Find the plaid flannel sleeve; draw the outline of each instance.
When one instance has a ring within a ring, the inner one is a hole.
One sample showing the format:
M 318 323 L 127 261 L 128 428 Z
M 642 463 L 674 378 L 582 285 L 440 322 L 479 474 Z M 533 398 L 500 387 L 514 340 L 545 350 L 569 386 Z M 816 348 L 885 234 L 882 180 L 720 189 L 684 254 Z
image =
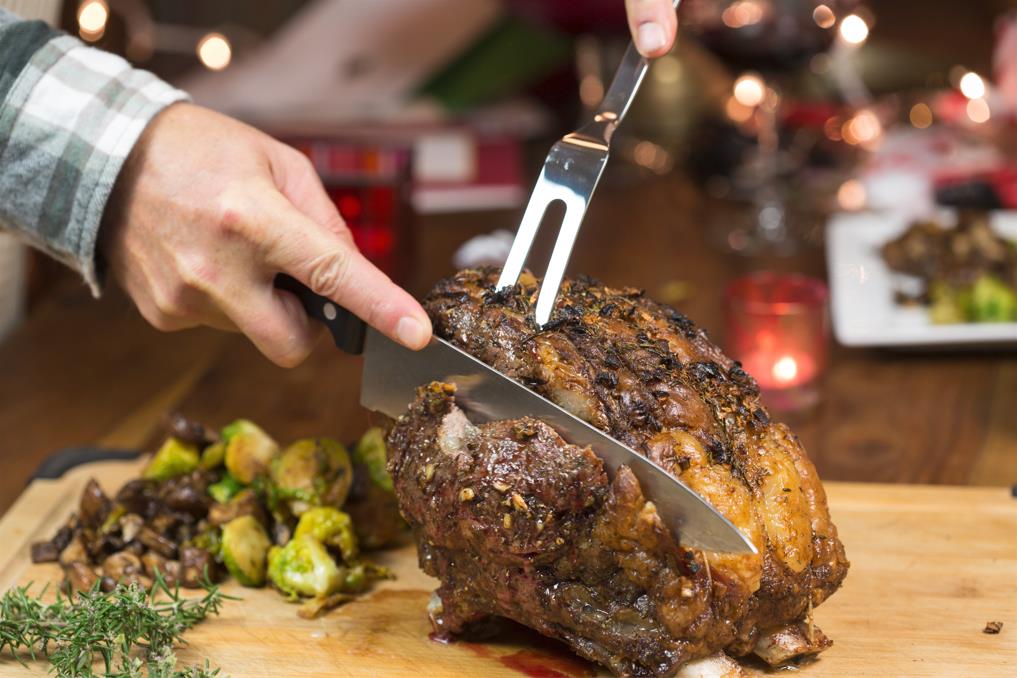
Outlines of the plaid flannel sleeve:
M 110 53 L 88 47 L 73 37 L 53 31 L 40 22 L 24 21 L 0 9 L 0 231 L 9 230 L 81 273 L 95 295 L 99 294 L 101 277 L 96 255 L 96 243 L 102 214 L 122 165 L 150 119 L 169 104 L 187 99 L 187 95 Z

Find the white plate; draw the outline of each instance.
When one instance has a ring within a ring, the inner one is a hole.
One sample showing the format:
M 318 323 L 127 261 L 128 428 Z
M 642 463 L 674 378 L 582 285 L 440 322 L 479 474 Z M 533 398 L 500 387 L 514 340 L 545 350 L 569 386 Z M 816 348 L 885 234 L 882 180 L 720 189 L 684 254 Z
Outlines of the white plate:
M 920 307 L 904 307 L 894 302 L 894 292 L 916 282 L 888 269 L 880 254 L 880 247 L 906 230 L 910 221 L 908 217 L 882 213 L 844 213 L 833 216 L 827 226 L 826 251 L 831 290 L 831 306 L 834 334 L 840 343 L 849 346 L 912 346 L 1017 345 L 1017 323 L 966 323 L 937 325 L 930 322 L 927 309 Z M 991 221 L 994 229 L 1006 238 L 1017 240 L 1017 212 L 994 212 Z M 943 215 L 945 223 L 952 223 L 952 216 L 947 213 Z

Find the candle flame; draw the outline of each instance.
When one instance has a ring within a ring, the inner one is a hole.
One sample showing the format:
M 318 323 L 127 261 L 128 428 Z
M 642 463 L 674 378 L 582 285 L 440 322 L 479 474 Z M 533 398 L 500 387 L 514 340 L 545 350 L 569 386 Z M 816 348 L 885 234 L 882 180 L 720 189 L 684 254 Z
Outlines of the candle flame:
M 790 356 L 784 356 L 775 362 L 772 368 L 772 375 L 777 381 L 786 383 L 794 380 L 798 373 L 798 365 L 794 358 Z

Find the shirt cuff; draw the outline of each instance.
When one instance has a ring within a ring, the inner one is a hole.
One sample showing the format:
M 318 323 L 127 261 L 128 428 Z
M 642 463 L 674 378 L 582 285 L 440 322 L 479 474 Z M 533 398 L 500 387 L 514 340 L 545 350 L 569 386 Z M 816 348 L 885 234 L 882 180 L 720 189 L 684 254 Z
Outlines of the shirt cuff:
M 188 100 L 188 95 L 145 71 L 133 68 L 118 56 L 87 46 L 71 36 L 60 36 L 48 42 L 35 53 L 10 90 L 0 121 L 0 138 L 8 141 L 0 156 L 0 167 L 11 158 L 22 170 L 18 188 L 22 202 L 17 221 L 26 222 L 29 241 L 80 272 L 96 297 L 101 293 L 101 282 L 96 260 L 96 245 L 103 212 L 124 162 L 150 120 L 171 103 Z

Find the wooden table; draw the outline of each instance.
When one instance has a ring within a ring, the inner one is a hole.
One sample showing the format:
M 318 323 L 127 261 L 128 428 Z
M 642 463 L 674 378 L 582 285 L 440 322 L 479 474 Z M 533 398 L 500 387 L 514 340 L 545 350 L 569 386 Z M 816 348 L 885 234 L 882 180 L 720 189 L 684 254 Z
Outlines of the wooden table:
M 368 415 L 358 407 L 359 362 L 322 343 L 305 365 L 288 371 L 269 364 L 242 337 L 200 329 L 164 335 L 148 327 L 122 295 L 113 291 L 97 303 L 78 282 L 58 288 L 40 304 L 25 324 L 0 347 L 0 512 L 10 506 L 42 459 L 59 448 L 89 444 L 129 449 L 150 445 L 161 436 L 161 417 L 172 408 L 217 426 L 241 415 L 256 420 L 282 441 L 316 433 L 350 439 L 364 429 Z M 907 354 L 834 348 L 820 407 L 793 425 L 825 479 L 888 482 L 1011 485 L 1017 478 L 1017 355 L 1002 353 Z M 812 246 L 793 258 L 771 261 L 749 260 L 722 253 L 708 243 L 706 223 L 716 212 L 694 189 L 675 177 L 633 177 L 625 167 L 609 172 L 589 214 L 570 271 L 592 274 L 611 284 L 641 286 L 659 298 L 675 280 L 688 282 L 692 295 L 676 304 L 720 341 L 723 283 L 737 274 L 761 267 L 792 269 L 823 276 L 822 250 Z M 451 254 L 465 238 L 500 227 L 514 229 L 517 213 L 505 212 L 418 218 L 418 266 L 408 285 L 418 295 L 439 277 L 452 272 Z

